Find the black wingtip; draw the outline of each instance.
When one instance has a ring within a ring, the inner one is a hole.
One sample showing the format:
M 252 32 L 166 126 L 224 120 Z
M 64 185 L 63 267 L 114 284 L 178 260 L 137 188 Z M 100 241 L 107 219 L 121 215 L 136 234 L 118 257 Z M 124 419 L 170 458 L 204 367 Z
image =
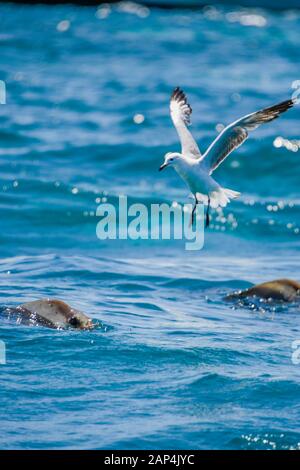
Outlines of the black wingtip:
M 176 102 L 179 106 L 181 110 L 182 118 L 185 124 L 188 125 L 191 123 L 190 120 L 190 116 L 192 113 L 192 109 L 189 103 L 185 94 L 181 88 L 177 86 L 173 91 L 171 97 L 171 102 Z
M 171 99 L 175 99 L 179 98 L 179 96 L 183 94 L 184 96 L 184 94 L 180 87 L 176 86 L 178 87 L 175 87 L 171 95 Z
M 279 114 L 280 114 L 287 111 L 287 110 L 291 108 L 296 104 L 296 100 L 290 99 L 281 102 L 268 108 L 267 111 L 272 112 L 276 112 Z
M 188 106 L 190 114 L 191 112 L 192 114 L 192 108 L 188 102 L 187 98 L 184 92 L 180 87 L 176 87 L 173 91 L 171 97 L 171 99 L 177 101 L 181 101 L 186 105 Z

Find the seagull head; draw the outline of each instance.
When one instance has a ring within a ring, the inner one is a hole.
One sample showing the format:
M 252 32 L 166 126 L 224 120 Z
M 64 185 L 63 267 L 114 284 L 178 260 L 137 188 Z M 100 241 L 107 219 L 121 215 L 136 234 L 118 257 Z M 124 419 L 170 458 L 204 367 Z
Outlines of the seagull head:
M 176 164 L 182 156 L 181 155 L 180 153 L 174 152 L 169 152 L 165 154 L 164 158 L 164 162 L 159 168 L 159 172 L 168 166 L 170 166 Z

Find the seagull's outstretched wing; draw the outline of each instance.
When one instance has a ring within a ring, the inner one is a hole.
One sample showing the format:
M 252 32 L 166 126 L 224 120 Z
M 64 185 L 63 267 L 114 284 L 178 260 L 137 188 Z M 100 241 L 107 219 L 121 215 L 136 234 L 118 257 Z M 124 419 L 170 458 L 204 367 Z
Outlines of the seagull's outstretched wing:
M 245 116 L 226 127 L 213 142 L 202 157 L 203 163 L 207 163 L 209 169 L 211 174 L 230 153 L 241 145 L 248 138 L 248 131 L 252 131 L 262 124 L 274 120 L 282 113 L 286 111 L 294 105 L 296 101 L 290 100 L 285 101 L 273 106 Z
M 174 89 L 174 90 L 171 96 L 170 105 L 170 112 L 173 123 L 177 131 L 181 144 L 183 154 L 188 155 L 193 158 L 197 159 L 201 157 L 200 151 L 193 137 L 187 128 L 187 125 L 190 124 L 190 116 L 192 112 L 192 107 L 188 104 L 187 99 L 183 91 L 178 87 Z

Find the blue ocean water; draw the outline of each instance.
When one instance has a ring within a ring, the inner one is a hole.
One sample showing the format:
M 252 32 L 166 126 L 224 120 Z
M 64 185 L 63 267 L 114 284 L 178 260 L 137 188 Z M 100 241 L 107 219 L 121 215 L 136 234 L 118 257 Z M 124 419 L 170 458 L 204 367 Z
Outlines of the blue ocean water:
M 62 331 L 19 325 L 2 317 L 0 325 L 0 340 L 6 344 L 6 365 L 0 365 L 1 449 L 42 449 L 87 448 L 127 449 L 300 449 L 299 415 L 300 367 L 292 359 L 292 343 L 300 339 L 299 306 L 278 307 L 240 306 L 223 301 L 224 295 L 257 282 L 284 277 L 300 279 L 299 107 L 290 111 L 277 120 L 261 128 L 215 172 L 215 176 L 223 186 L 242 192 L 242 197 L 220 212 L 214 211 L 202 251 L 186 252 L 183 241 L 117 240 L 99 241 L 96 236 L 97 206 L 106 200 L 115 204 L 120 193 L 139 203 L 187 202 L 188 192 L 173 170 L 157 173 L 165 153 L 180 148 L 168 114 L 168 101 L 173 86 L 183 86 L 193 107 L 193 131 L 203 151 L 217 134 L 217 128 L 243 115 L 290 97 L 299 75 L 300 11 L 245 10 L 239 7 L 211 7 L 196 11 L 182 10 L 166 11 L 122 3 L 113 7 L 92 8 L 0 5 L 1 78 L 6 84 L 6 104 L 0 106 L 0 171 L 1 257 L 0 261 L 1 307 L 12 306 L 42 297 L 60 298 L 101 322 L 100 327 L 90 332 Z

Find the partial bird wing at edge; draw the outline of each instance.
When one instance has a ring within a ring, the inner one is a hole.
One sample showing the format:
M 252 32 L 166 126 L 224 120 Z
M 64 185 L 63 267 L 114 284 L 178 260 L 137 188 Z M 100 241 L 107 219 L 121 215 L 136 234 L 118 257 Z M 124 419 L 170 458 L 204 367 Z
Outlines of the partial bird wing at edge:
M 226 127 L 213 142 L 202 157 L 203 163 L 206 162 L 211 174 L 231 152 L 238 148 L 248 137 L 248 131 L 252 131 L 262 124 L 269 122 L 279 117 L 281 113 L 285 112 L 295 104 L 295 101 L 290 99 L 273 106 L 245 116 Z
M 182 149 L 182 153 L 191 157 L 197 159 L 201 158 L 201 154 L 197 144 L 194 139 L 187 127 L 188 124 L 190 124 L 190 116 L 192 113 L 192 107 L 188 104 L 186 96 L 182 90 L 178 87 L 174 89 L 174 90 L 171 96 L 170 105 L 170 112 L 171 118 L 178 134 L 181 144 Z

